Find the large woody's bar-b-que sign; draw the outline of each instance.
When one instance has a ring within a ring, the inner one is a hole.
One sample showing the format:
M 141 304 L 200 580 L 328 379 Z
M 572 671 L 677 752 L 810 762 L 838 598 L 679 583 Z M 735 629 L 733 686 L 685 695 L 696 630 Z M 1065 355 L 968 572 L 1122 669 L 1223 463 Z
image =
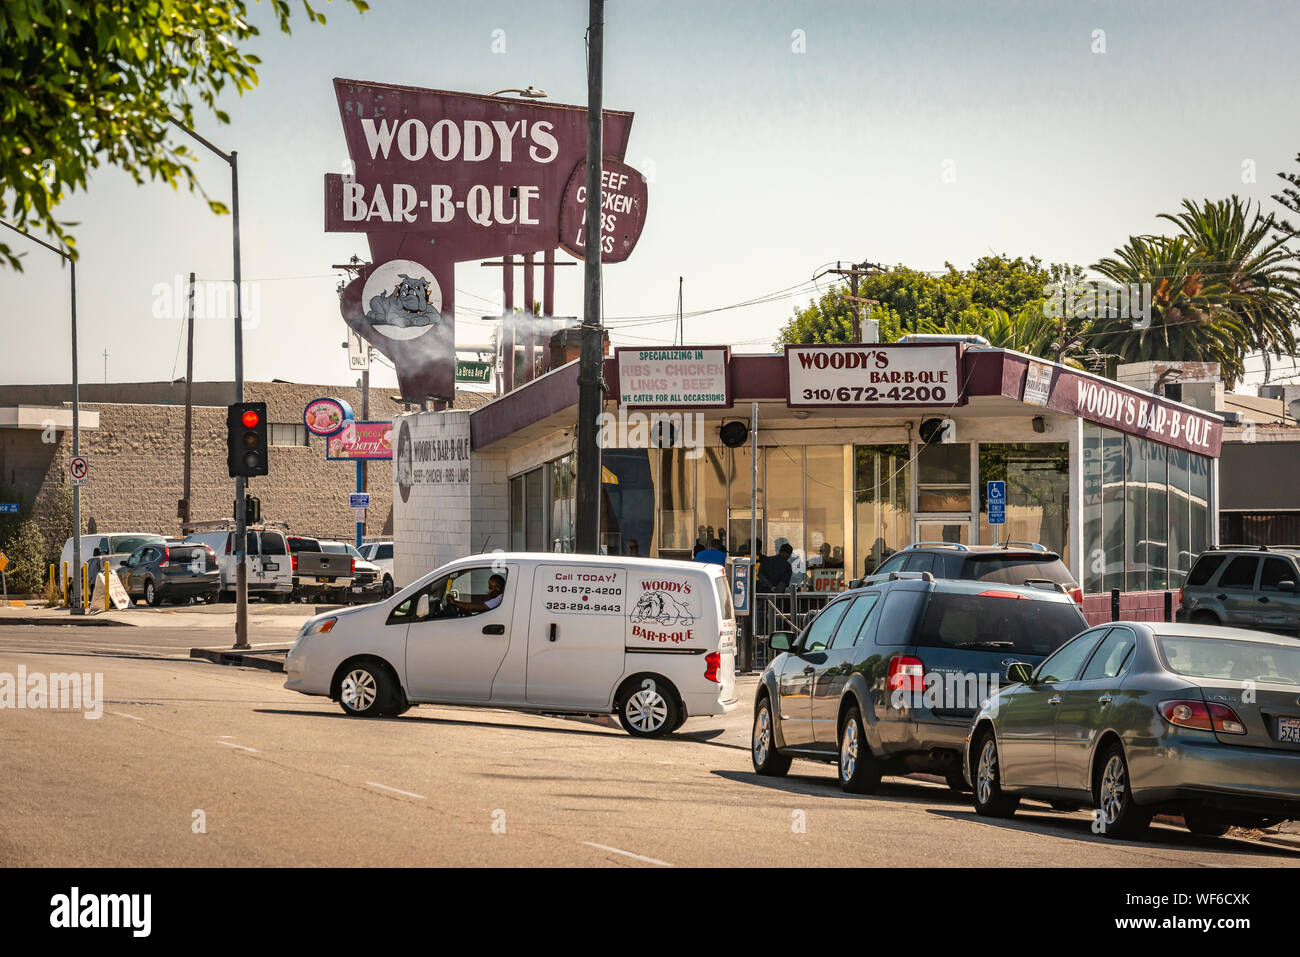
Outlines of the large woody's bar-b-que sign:
M 585 245 L 585 222 L 580 213 L 575 221 L 576 176 L 586 159 L 586 111 L 583 107 L 338 79 L 334 81 L 349 157 L 349 170 L 326 175 L 325 230 L 367 233 L 373 263 L 344 289 L 341 308 L 347 324 L 394 362 L 403 398 L 454 397 L 454 267 L 456 263 L 564 248 L 579 257 Z M 647 202 L 644 178 L 623 163 L 633 114 L 608 110 L 603 113 L 606 174 L 601 229 L 604 262 L 626 260 L 643 228 Z M 567 185 L 570 205 L 560 229 Z

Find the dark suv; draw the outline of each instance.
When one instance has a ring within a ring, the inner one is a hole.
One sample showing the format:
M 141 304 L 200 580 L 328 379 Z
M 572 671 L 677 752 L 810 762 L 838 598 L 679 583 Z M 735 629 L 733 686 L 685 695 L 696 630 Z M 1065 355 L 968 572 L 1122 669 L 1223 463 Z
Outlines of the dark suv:
M 1300 547 L 1274 546 L 1226 546 L 1211 547 L 1198 557 L 1179 593 L 1179 608 L 1175 618 L 1180 621 L 1291 633 L 1300 632 Z
M 1083 602 L 1082 589 L 1058 555 L 1037 543 L 1009 542 L 998 545 L 970 545 L 940 542 L 922 542 L 908 546 L 884 560 L 871 575 L 853 584 L 861 584 L 892 572 L 929 572 L 936 578 L 990 582 L 1019 585 L 1033 583 L 1062 586 L 1078 604 Z
M 754 768 L 760 775 L 785 775 L 794 757 L 838 763 L 840 783 L 845 790 L 861 793 L 874 791 L 883 774 L 929 773 L 943 775 L 954 790 L 968 790 L 962 774 L 962 751 L 971 721 L 984 700 L 995 693 L 1010 663 L 1022 662 L 1035 665 L 1088 626 L 1077 604 L 1060 589 L 940 580 L 927 573 L 897 573 L 846 592 L 827 605 L 798 635 L 779 631 L 770 636 L 773 652 L 782 651 L 764 671 L 756 694 L 751 753 Z
M 155 607 L 166 601 L 187 601 L 192 598 L 210 602 L 217 597 L 220 587 L 220 577 L 215 553 L 205 544 L 185 543 L 147 544 L 135 550 L 116 572 L 131 600 L 141 596 L 150 605 Z

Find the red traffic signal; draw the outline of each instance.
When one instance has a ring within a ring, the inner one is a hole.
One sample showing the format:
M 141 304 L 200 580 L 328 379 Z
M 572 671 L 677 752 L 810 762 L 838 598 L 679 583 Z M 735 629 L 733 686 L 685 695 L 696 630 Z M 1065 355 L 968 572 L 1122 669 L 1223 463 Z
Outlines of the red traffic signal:
M 242 413 L 241 420 L 244 426 L 251 429 L 257 426 L 261 420 L 260 414 L 255 409 L 248 409 Z
M 228 407 L 227 433 L 228 470 L 231 477 L 268 475 L 268 427 L 266 419 L 266 404 L 262 402 L 250 403 L 235 403 Z

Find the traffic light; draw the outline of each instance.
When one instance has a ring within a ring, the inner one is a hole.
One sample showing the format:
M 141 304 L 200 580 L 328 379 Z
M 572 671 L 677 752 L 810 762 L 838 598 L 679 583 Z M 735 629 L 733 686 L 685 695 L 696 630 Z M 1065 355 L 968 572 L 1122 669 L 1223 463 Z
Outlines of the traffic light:
M 268 432 L 266 418 L 266 404 L 262 402 L 234 403 L 228 407 L 228 469 L 231 477 L 242 476 L 246 477 L 267 475 L 269 463 L 268 446 Z
M 262 523 L 262 515 L 260 505 L 260 499 L 250 494 L 245 494 L 245 518 L 246 524 L 253 525 Z M 234 503 L 234 515 L 238 513 L 238 498 Z

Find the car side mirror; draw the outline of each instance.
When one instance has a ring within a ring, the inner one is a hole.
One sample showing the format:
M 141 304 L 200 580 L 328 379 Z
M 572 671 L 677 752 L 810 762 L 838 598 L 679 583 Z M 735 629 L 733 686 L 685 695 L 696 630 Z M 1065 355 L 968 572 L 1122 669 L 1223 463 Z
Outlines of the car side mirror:
M 1296 592 L 1296 582 L 1289 580 L 1286 580 L 1279 582 L 1278 587 L 1281 592 Z
M 793 644 L 794 640 L 794 633 L 785 631 L 778 631 L 771 634 L 769 638 L 769 646 L 772 651 L 789 651 Z
M 1023 662 L 1014 662 L 1006 668 L 1006 678 L 1009 683 L 1030 683 L 1033 673 L 1033 669 L 1030 664 Z
M 429 617 L 430 605 L 429 597 L 426 593 L 419 596 L 416 605 L 416 618 L 423 619 Z

